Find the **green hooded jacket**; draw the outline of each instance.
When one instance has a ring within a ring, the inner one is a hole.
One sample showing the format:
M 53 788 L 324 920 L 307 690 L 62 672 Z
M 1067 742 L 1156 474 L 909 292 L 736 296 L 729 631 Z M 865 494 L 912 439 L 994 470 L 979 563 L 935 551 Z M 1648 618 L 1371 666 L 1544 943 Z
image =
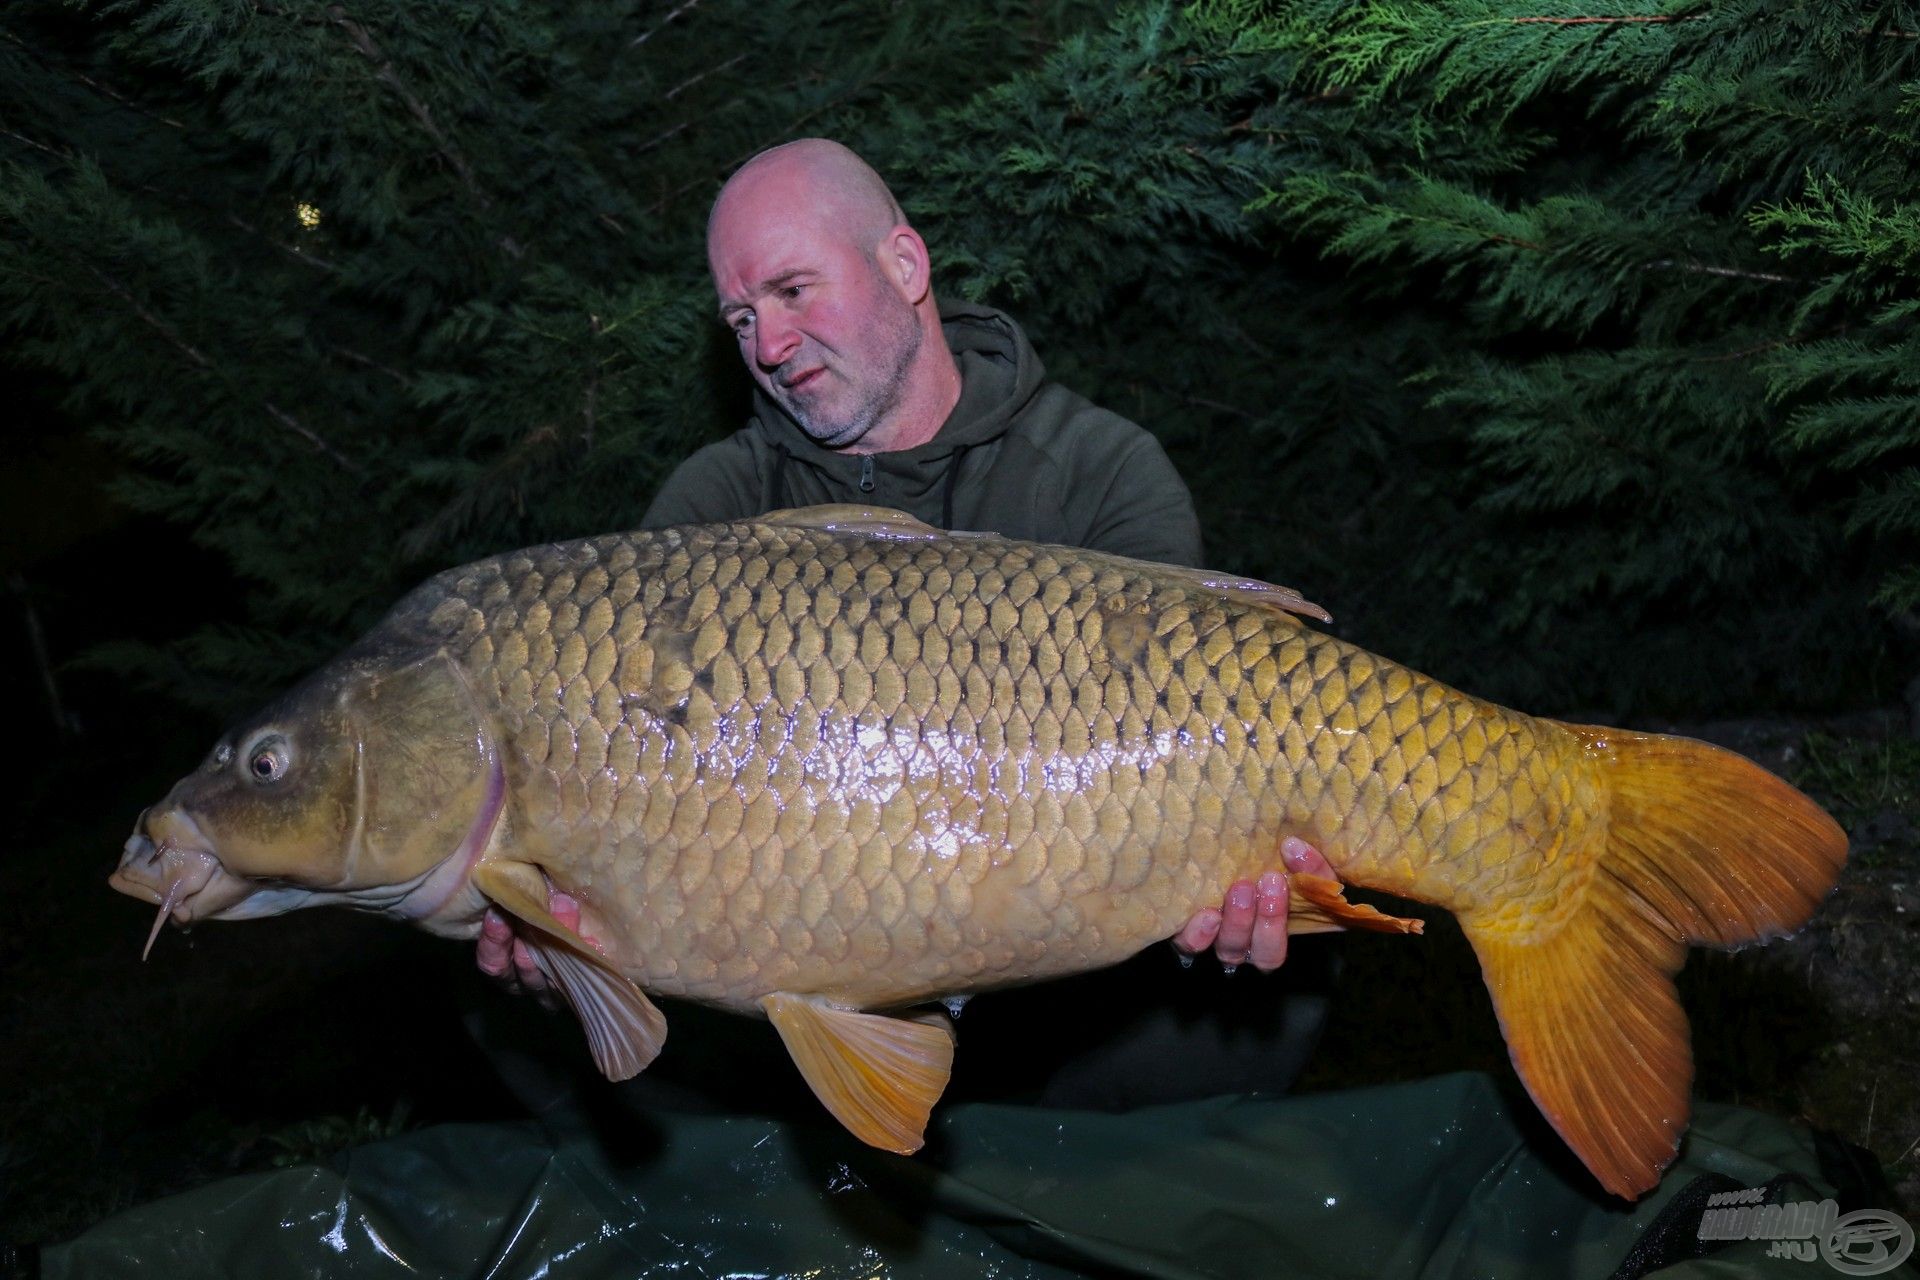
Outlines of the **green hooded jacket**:
M 823 448 L 756 387 L 754 415 L 743 429 L 694 453 L 671 474 L 646 512 L 641 527 L 741 519 L 776 509 L 830 502 L 897 508 L 940 528 L 988 531 L 1022 539 L 1085 547 L 1148 560 L 1197 566 L 1201 557 L 1200 530 L 1190 494 L 1156 439 L 1143 428 L 1046 379 L 1042 364 L 1015 320 L 988 306 L 949 303 L 941 307 L 942 326 L 963 378 L 960 399 L 934 439 L 909 450 L 863 455 Z

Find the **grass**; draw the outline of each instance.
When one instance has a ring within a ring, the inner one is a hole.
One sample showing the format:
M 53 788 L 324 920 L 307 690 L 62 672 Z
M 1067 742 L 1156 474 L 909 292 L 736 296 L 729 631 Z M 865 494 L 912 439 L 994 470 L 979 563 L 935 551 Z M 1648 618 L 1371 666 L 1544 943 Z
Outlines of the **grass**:
M 1862 843 L 1856 835 L 1856 855 L 1875 865 L 1911 860 L 1916 850 L 1915 833 L 1920 831 L 1920 740 L 1905 736 L 1849 737 L 1816 731 L 1807 734 L 1795 783 L 1822 800 L 1851 834 L 1870 824 L 1885 824 L 1891 831 L 1866 833 L 1871 837 Z

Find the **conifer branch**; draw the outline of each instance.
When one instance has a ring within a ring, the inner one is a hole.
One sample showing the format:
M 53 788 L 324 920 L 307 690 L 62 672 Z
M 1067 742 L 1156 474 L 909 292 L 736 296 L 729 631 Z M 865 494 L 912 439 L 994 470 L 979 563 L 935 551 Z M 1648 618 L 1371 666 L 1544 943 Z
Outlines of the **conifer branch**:
M 305 439 L 315 448 L 343 468 L 356 475 L 363 474 L 362 468 L 337 451 L 323 438 L 271 401 L 264 401 L 263 404 L 268 413 L 283 425 Z
M 1242 407 L 1220 401 L 1198 396 L 1188 396 L 1184 398 L 1188 404 L 1234 415 L 1248 421 L 1259 421 L 1259 415 Z
M 44 630 L 25 577 L 16 569 L 7 574 L 7 586 L 17 600 L 25 620 L 31 652 L 56 727 L 63 739 L 80 736 L 81 728 L 79 717 L 68 710 L 63 702 Z
M 629 43 L 628 49 L 638 48 L 680 17 L 697 6 L 701 0 L 684 0 L 653 27 L 642 33 Z
M 89 266 L 88 270 L 100 283 L 129 307 L 138 318 L 177 350 L 186 356 L 192 364 L 203 371 L 214 372 L 216 367 L 208 357 L 140 303 L 126 286 L 95 267 Z
M 1651 270 L 1675 270 L 1695 274 L 1704 274 L 1728 278 L 1745 279 L 1769 283 L 1807 283 L 1803 278 L 1780 274 L 1717 266 L 1710 264 L 1683 261 L 1675 259 L 1662 259 L 1646 263 L 1644 269 Z
M 88 271 L 109 291 L 122 300 L 137 317 L 202 371 L 218 376 L 221 372 L 212 360 L 142 304 L 125 285 L 90 264 Z M 264 401 L 263 406 L 274 419 L 303 438 L 338 465 L 354 474 L 362 474 L 362 468 L 339 452 L 323 438 L 270 401 Z
M 1509 25 L 1534 25 L 1572 26 L 1587 25 L 1665 24 L 1684 22 L 1705 21 L 1709 15 L 1703 14 L 1685 15 L 1626 15 L 1604 16 L 1528 16 L 1489 20 L 1471 25 L 1484 25 L 1500 21 Z M 1920 38 L 1920 33 L 1896 28 L 1863 28 L 1858 28 L 1856 34 L 1908 39 Z
M 658 214 L 680 196 L 700 185 L 712 181 L 721 174 L 728 173 L 774 143 L 770 140 L 761 142 L 751 149 L 735 156 L 717 170 L 711 170 L 681 185 L 647 206 L 643 211 L 650 215 Z M 804 125 L 813 119 L 843 104 L 843 99 L 835 99 L 823 103 L 789 121 L 781 136 L 793 136 Z M 871 78 L 850 87 L 844 97 L 854 97 L 871 83 Z
M 0 136 L 9 137 L 33 149 L 41 151 L 65 161 L 71 161 L 71 155 L 63 152 L 51 146 L 11 129 L 0 127 Z
M 561 431 L 552 423 L 537 424 L 482 471 L 475 481 L 454 495 L 433 514 L 403 534 L 398 545 L 404 557 L 420 560 L 452 537 L 503 494 L 519 510 L 522 500 L 515 477 L 539 462 L 542 454 L 552 451 L 561 439 Z
M 1785 336 L 1717 355 L 1692 357 L 1689 363 L 1704 364 L 1726 363 L 1744 359 L 1770 351 L 1819 340 L 1847 331 L 1847 325 L 1841 325 L 1809 332 L 1789 334 Z
M 297 246 L 272 237 L 236 214 L 228 212 L 226 218 L 228 222 L 306 264 L 330 273 L 337 273 L 340 269 L 337 264 L 301 249 Z
M 595 363 L 584 395 L 582 440 L 585 448 L 591 450 L 593 446 L 596 426 L 596 411 L 599 380 L 599 364 Z M 589 328 L 596 338 L 604 332 L 599 315 L 589 314 Z
M 688 127 L 689 121 L 683 121 L 650 139 L 633 150 L 630 154 L 635 157 L 644 154 L 682 132 Z
M 1629 15 L 1607 16 L 1530 16 L 1498 19 L 1510 25 L 1523 25 L 1536 24 L 1562 26 L 1591 25 L 1664 24 L 1705 20 L 1706 14 L 1688 15 Z
M 351 362 L 371 369 L 384 375 L 404 388 L 410 388 L 415 381 L 412 377 L 353 349 L 331 342 L 326 342 L 329 351 Z
M 229 212 L 225 215 L 229 223 L 308 264 L 336 274 L 339 269 L 337 265 L 292 245 L 275 239 L 233 213 Z M 43 152 L 69 164 L 76 160 L 73 155 L 10 129 L 0 127 L 0 136 L 9 137 L 35 150 Z M 180 193 L 167 191 L 151 184 L 142 183 L 133 188 L 165 202 L 175 200 Z M 194 199 L 195 204 L 205 210 L 205 205 Z
M 472 168 L 461 151 L 437 124 L 430 109 L 404 82 L 365 26 L 350 17 L 341 5 L 335 4 L 327 8 L 329 20 L 346 33 L 355 50 L 375 67 L 375 79 L 395 92 L 465 187 L 481 213 L 491 213 L 493 202 L 480 185 Z M 516 260 L 525 250 L 510 236 L 504 234 L 497 240 L 502 250 Z
M 721 73 L 747 58 L 747 52 L 743 51 L 717 65 L 704 70 L 679 83 L 663 95 L 663 100 L 671 101 L 682 92 L 712 75 Z
M 59 69 L 101 95 L 151 120 L 177 130 L 186 130 L 185 123 L 151 109 L 70 66 L 64 65 Z M 0 32 L 12 44 L 26 52 L 44 67 L 50 67 L 49 60 L 37 50 L 27 44 L 11 31 Z

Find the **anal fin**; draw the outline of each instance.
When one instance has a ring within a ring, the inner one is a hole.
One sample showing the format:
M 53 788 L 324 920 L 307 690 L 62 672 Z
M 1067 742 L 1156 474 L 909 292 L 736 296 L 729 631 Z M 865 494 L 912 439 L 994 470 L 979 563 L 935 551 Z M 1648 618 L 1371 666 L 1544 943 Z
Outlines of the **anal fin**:
M 1352 903 L 1346 900 L 1341 882 L 1325 877 L 1298 873 L 1290 875 L 1288 934 L 1301 934 L 1353 929 L 1382 932 L 1419 934 L 1424 931 L 1424 920 L 1387 915 L 1368 904 Z
M 473 882 L 489 899 L 530 928 L 520 936 L 545 978 L 564 996 L 583 1026 L 597 1067 L 610 1080 L 625 1080 L 645 1069 L 661 1051 L 666 1035 L 665 1019 L 640 988 L 549 912 L 547 878 L 537 866 L 523 861 L 494 859 L 482 862 L 472 873 Z
M 911 1154 L 922 1146 L 931 1109 L 949 1082 L 954 1050 L 954 1034 L 938 1020 L 864 1013 L 837 1008 L 806 997 L 777 992 L 760 1001 L 806 1081 L 830 1112 L 864 1143 L 901 1154 Z

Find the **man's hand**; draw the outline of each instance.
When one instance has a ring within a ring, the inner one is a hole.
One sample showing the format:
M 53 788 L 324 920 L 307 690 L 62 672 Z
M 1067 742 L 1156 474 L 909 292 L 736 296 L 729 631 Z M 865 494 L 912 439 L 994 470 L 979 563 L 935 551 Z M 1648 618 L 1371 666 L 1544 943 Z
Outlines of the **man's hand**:
M 1212 948 L 1228 973 L 1244 962 L 1264 972 L 1280 967 L 1287 955 L 1288 877 L 1277 871 L 1267 871 L 1257 881 L 1239 880 L 1229 888 L 1221 910 L 1209 908 L 1196 912 L 1171 942 L 1184 958 Z M 1337 879 L 1331 867 L 1318 851 L 1299 838 L 1289 838 L 1282 843 L 1281 859 L 1289 871 Z
M 497 908 L 489 907 L 484 918 L 476 955 L 477 964 L 482 972 L 501 980 L 509 991 L 526 991 L 535 994 L 546 1007 L 554 1007 L 555 1002 L 548 982 L 519 933 L 519 923 Z M 566 893 L 550 892 L 548 909 L 557 921 L 577 934 L 580 927 L 580 907 L 578 901 Z

